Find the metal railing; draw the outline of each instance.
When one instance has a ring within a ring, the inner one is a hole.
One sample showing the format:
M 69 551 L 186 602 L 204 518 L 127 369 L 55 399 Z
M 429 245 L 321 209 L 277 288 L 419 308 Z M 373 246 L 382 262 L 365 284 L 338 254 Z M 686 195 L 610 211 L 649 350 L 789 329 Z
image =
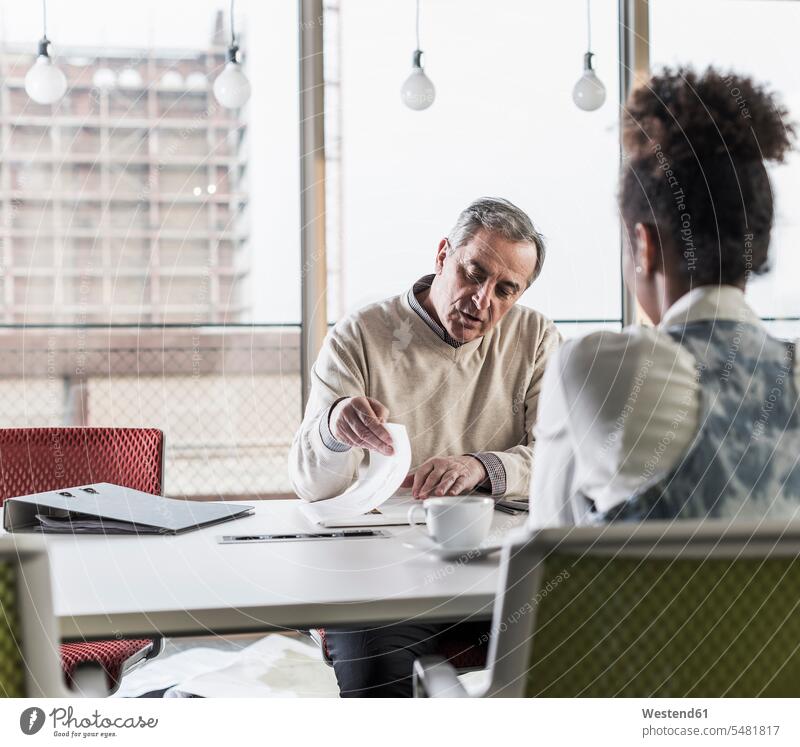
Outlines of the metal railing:
M 301 391 L 299 361 L 299 325 L 173 326 L 141 327 L 81 326 L 0 327 L 0 427 L 37 427 L 61 425 L 81 425 L 131 427 L 142 426 L 159 427 L 166 432 L 166 494 L 193 497 L 254 497 L 288 493 L 287 454 L 301 417 Z

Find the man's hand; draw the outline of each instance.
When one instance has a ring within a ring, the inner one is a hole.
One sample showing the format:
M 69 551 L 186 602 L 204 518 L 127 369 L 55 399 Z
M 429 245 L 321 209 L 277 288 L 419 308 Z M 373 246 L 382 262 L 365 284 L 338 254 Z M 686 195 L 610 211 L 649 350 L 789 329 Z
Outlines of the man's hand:
M 334 437 L 341 442 L 351 446 L 375 450 L 385 455 L 390 455 L 394 453 L 391 436 L 386 428 L 382 425 L 387 419 L 389 412 L 385 406 L 376 400 L 368 397 L 353 397 L 343 400 L 335 406 L 330 416 L 330 430 Z
M 432 458 L 423 463 L 415 472 L 409 473 L 402 483 L 402 487 L 412 487 L 412 494 L 415 498 L 424 499 L 430 496 L 457 495 L 473 489 L 486 479 L 487 473 L 482 463 L 475 457 L 466 455 L 438 458 Z

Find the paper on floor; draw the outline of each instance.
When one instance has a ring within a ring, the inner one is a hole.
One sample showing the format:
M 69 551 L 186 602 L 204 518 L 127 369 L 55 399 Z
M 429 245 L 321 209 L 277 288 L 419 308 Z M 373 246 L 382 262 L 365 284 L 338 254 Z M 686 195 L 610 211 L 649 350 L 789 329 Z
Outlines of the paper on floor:
M 185 697 L 189 696 L 216 697 L 338 697 L 339 693 L 333 669 L 324 662 L 316 645 L 280 635 L 269 635 L 235 655 L 228 666 L 214 671 L 209 671 L 182 682 L 165 693 L 165 697 Z
M 200 646 L 168 656 L 159 656 L 126 675 L 115 697 L 135 697 L 144 693 L 169 688 L 164 697 L 185 697 L 195 695 L 206 697 L 338 697 L 338 690 L 333 669 L 325 663 L 316 644 L 277 634 L 271 634 L 239 650 L 219 650 Z
M 240 652 L 236 651 L 222 650 L 205 647 L 201 644 L 196 647 L 167 656 L 158 656 L 146 662 L 126 675 L 114 696 L 122 698 L 138 697 L 148 692 L 166 689 L 203 673 L 216 671 L 229 665 Z
M 392 438 L 394 454 L 389 456 L 371 450 L 369 467 L 347 491 L 330 499 L 302 504 L 301 509 L 307 518 L 315 523 L 337 519 L 345 519 L 365 514 L 378 507 L 395 494 L 409 470 L 411 463 L 411 446 L 405 426 L 387 422 L 385 426 Z

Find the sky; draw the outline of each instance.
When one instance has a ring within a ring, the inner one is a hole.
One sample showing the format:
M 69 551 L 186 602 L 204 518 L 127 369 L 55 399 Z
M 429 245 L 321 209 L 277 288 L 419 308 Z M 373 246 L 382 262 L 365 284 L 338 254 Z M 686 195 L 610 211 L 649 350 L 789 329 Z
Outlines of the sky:
M 140 0 L 131 3 L 121 0 L 50 0 L 47 4 L 47 32 L 57 49 L 57 45 L 157 46 L 190 48 L 205 45 L 210 35 L 214 14 L 217 9 L 228 11 L 228 4 L 217 0 Z M 4 0 L 0 5 L 0 33 L 7 42 L 31 42 L 33 50 L 42 32 L 42 4 L 36 0 Z M 235 16 L 245 26 L 247 17 L 260 3 L 238 1 Z M 278 0 L 268 0 L 263 6 Z

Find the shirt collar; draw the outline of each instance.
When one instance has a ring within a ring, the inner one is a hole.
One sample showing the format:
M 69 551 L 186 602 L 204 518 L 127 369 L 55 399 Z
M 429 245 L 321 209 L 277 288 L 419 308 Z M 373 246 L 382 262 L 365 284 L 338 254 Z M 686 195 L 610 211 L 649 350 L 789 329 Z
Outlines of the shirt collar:
M 408 300 L 409 304 L 414 311 L 439 338 L 453 348 L 461 348 L 465 343 L 452 337 L 446 330 L 429 315 L 417 298 L 417 294 L 429 289 L 433 282 L 435 275 L 431 274 L 422 277 L 416 282 L 408 292 Z
M 682 325 L 701 320 L 730 320 L 759 325 L 763 323 L 746 301 L 744 292 L 737 287 L 730 285 L 708 285 L 693 289 L 674 302 L 666 312 L 659 326 L 663 328 Z

